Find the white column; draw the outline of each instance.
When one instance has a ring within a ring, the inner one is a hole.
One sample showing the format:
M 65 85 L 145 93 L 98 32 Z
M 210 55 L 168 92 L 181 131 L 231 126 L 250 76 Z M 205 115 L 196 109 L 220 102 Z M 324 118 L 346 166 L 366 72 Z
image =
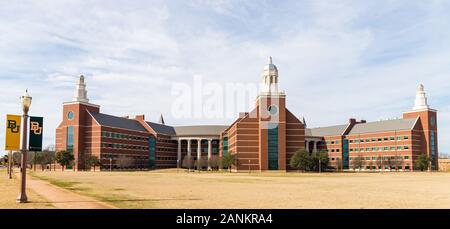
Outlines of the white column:
M 190 158 L 191 155 L 191 139 L 187 139 L 187 153 Z
M 178 162 L 177 167 L 180 167 L 181 163 L 181 143 L 182 139 L 178 139 L 178 142 L 177 155 Z
M 306 144 L 306 151 L 309 152 L 309 141 L 307 140 L 305 140 Z
M 210 159 L 211 161 L 212 153 L 212 139 L 208 139 L 208 170 L 211 170 Z
M 201 153 L 201 139 L 197 139 L 197 170 L 200 170 L 200 165 L 199 161 L 200 163 Z
M 313 152 L 317 152 L 317 141 L 313 141 L 313 143 L 314 149 L 313 147 Z

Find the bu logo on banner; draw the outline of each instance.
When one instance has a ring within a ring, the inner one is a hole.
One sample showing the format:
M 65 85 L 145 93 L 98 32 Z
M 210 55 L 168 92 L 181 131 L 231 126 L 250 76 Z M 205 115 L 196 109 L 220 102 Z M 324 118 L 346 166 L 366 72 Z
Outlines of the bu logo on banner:
M 21 123 L 21 116 L 17 115 L 12 115 L 8 114 L 7 116 L 6 123 L 6 133 L 5 150 L 19 150 L 20 148 L 20 141 L 21 135 L 20 131 Z
M 42 133 L 42 127 L 40 127 L 40 123 L 38 122 L 30 122 L 30 131 L 34 131 L 32 132 L 36 135 L 41 135 Z
M 20 129 L 20 125 L 18 125 L 16 120 L 7 120 L 7 128 L 10 129 L 11 133 L 19 133 Z
M 29 147 L 30 151 L 42 151 L 43 131 L 43 118 L 41 117 L 30 117 L 30 122 L 29 126 L 30 130 L 29 135 Z

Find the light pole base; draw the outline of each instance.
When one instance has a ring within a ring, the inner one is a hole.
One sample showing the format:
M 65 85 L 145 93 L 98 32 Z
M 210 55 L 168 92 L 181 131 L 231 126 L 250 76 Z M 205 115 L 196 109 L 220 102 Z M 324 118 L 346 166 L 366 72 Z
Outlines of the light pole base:
M 18 196 L 16 200 L 16 203 L 27 203 L 28 201 L 26 194 L 22 194 Z

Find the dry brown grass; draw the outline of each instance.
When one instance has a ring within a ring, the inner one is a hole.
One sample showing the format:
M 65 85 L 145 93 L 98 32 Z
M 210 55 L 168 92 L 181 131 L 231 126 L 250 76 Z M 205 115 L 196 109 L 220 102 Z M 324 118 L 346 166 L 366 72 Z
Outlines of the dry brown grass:
M 62 181 L 70 183 L 69 189 L 78 193 L 91 196 L 121 208 L 355 208 L 450 208 L 450 173 L 369 173 L 333 173 L 311 174 L 289 173 L 255 173 L 249 174 L 207 173 L 188 173 L 181 170 L 178 174 L 174 169 L 149 172 L 40 172 L 35 175 L 51 181 L 56 185 Z
M 21 204 L 16 203 L 16 197 L 18 196 L 19 192 L 20 179 L 16 178 L 18 174 L 11 179 L 12 180 L 8 179 L 7 174 L 5 169 L 0 169 L 0 209 L 20 209 L 53 208 L 53 206 L 47 202 L 44 198 L 27 189 L 27 196 L 30 202 L 29 203 Z

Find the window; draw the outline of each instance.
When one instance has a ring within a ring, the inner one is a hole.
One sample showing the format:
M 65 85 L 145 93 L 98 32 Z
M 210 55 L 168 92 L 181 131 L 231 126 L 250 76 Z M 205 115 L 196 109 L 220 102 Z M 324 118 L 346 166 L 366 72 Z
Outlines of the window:
M 339 140 L 335 140 L 337 141 L 334 143 L 339 144 Z
M 404 156 L 404 159 L 409 159 L 409 156 Z
M 331 149 L 331 152 L 335 152 L 335 149 Z
M 370 139 L 368 138 L 367 137 L 366 142 L 370 142 Z
M 366 160 L 369 161 L 370 159 L 370 157 L 366 157 Z
M 391 151 L 394 151 L 395 149 L 394 145 L 393 147 L 392 145 L 390 148 Z
M 372 138 L 372 142 L 376 142 L 378 140 L 376 138 Z
M 331 144 L 335 144 L 335 142 L 333 141 L 331 141 Z
M 388 137 L 384 137 L 384 141 L 388 141 Z
M 360 148 L 360 152 L 364 152 L 364 148 Z
M 378 138 L 378 141 L 381 142 L 382 140 L 382 138 Z
M 350 148 L 350 152 L 353 152 L 355 150 L 352 148 Z
M 73 151 L 74 141 L 74 130 L 73 126 L 68 126 L 67 129 L 67 141 L 66 150 L 69 151 Z
M 355 143 L 359 143 L 359 139 L 357 139 L 356 138 Z
M 378 149 L 376 147 L 372 147 L 372 151 L 376 151 Z
M 349 140 L 350 143 L 353 143 L 353 140 Z
M 383 147 L 378 147 L 378 151 L 382 151 L 383 149 Z
M 353 157 L 349 157 L 350 162 L 352 159 L 353 161 Z
M 336 152 L 340 152 L 340 149 L 336 149 Z
M 407 150 L 409 149 L 409 146 L 404 146 L 404 149 Z
M 402 140 L 402 138 L 403 137 L 399 136 L 397 138 L 398 141 Z
M 402 150 L 404 148 L 402 146 L 398 146 L 397 149 L 398 150 Z
M 384 151 L 388 151 L 389 148 L 388 147 L 384 147 Z
M 370 148 L 366 148 L 366 150 L 364 151 L 369 152 L 370 150 Z
M 391 141 L 394 141 L 395 139 L 394 135 L 393 137 L 392 135 L 390 138 Z
M 278 145 L 279 147 L 278 140 L 278 125 L 275 123 L 271 123 L 269 124 L 268 135 L 268 169 L 271 170 L 277 170 L 278 168 L 278 160 L 279 162 L 278 153 Z
M 376 157 L 372 157 L 372 160 L 376 160 L 377 158 Z
M 408 136 L 404 136 L 403 138 L 404 140 L 408 140 L 410 138 Z

